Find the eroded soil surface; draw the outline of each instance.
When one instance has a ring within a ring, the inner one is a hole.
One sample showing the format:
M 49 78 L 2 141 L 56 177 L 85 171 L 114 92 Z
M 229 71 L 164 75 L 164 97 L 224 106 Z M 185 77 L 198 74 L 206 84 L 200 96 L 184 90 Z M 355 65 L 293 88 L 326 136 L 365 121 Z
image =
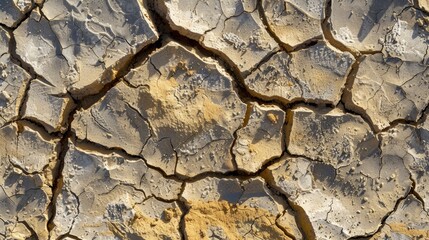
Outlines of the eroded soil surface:
M 84 0 L 0 0 L 0 239 L 335 239 L 429 239 L 429 0 Z

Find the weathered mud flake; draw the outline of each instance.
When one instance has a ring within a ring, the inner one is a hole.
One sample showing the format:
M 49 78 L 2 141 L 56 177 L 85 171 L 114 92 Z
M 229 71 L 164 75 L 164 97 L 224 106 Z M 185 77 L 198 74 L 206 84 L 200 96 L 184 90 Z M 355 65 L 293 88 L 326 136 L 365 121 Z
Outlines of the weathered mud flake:
M 383 53 L 387 56 L 400 59 L 405 62 L 406 61 L 419 63 L 428 66 L 429 64 L 429 47 L 428 49 L 429 41 L 429 16 L 428 14 L 413 8 L 408 8 L 399 15 L 395 23 L 391 29 L 386 35 L 385 39 L 383 42 Z
M 286 195 L 293 204 L 303 209 L 311 224 L 316 239 L 342 239 L 374 233 L 377 229 L 385 215 L 394 209 L 396 201 L 408 193 L 412 184 L 406 167 L 401 158 L 392 158 L 385 154 L 379 147 L 381 143 L 372 132 L 369 126 L 361 117 L 347 113 L 343 113 L 338 110 L 312 110 L 301 106 L 288 112 L 288 123 L 287 127 L 289 134 L 286 145 L 291 154 L 302 156 L 297 158 L 284 158 L 278 163 L 270 167 L 263 173 L 273 186 Z
M 372 55 L 364 57 L 357 72 L 349 97 L 352 101 L 346 101 L 346 106 L 358 112 L 367 116 L 377 130 L 385 128 L 389 126 L 391 122 L 400 119 L 415 121 L 421 116 L 422 112 L 429 102 L 429 68 L 425 65 L 416 62 L 402 61 L 398 59 L 390 58 L 386 58 L 381 54 Z
M 157 34 L 142 3 L 136 0 L 124 2 L 115 0 L 89 1 L 84 2 L 63 0 L 59 1 L 50 0 L 43 3 L 43 10 L 36 8 L 28 19 L 23 22 L 14 32 L 17 45 L 17 54 L 39 74 L 56 88 L 58 92 L 62 92 L 66 89 L 78 98 L 97 93 L 107 83 L 114 79 L 118 70 L 122 68 L 138 51 L 157 40 Z
M 416 126 L 418 127 L 401 124 L 391 129 L 387 132 L 382 134 L 382 146 L 383 154 L 392 159 L 401 159 L 404 163 L 411 174 L 411 178 L 415 181 L 415 190 L 424 201 L 425 210 L 429 213 L 429 188 L 427 184 L 429 177 L 428 170 L 429 172 L 429 128 L 428 119 L 426 122 Z
M 23 100 L 26 87 L 31 78 L 29 74 L 23 69 L 12 61 L 11 56 L 9 52 L 10 36 L 4 29 L 0 27 L 0 126 L 2 126 L 6 123 L 17 119 L 19 115 L 19 109 L 21 105 Z
M 341 95 L 348 75 L 351 70 L 351 66 L 354 62 L 354 57 L 349 53 L 344 53 L 336 49 L 324 42 L 320 42 L 314 46 L 288 54 L 284 52 L 277 53 L 275 55 L 246 78 L 245 82 L 248 88 L 256 95 L 266 99 L 278 99 L 284 102 L 302 101 L 321 102 L 336 104 L 340 101 Z
M 234 178 L 226 179 L 208 177 L 201 180 L 186 184 L 182 197 L 189 208 L 189 212 L 185 215 L 184 222 L 184 226 L 185 236 L 190 239 L 210 239 L 216 236 L 226 239 L 253 239 L 257 238 L 268 239 L 291 239 L 276 224 L 277 219 L 282 216 L 285 209 L 289 209 L 284 200 L 271 192 L 266 186 L 263 178 L 254 178 L 243 181 Z M 287 217 L 293 218 L 286 221 L 292 226 L 283 226 L 283 229 L 289 228 L 293 231 L 299 231 L 294 220 L 294 216 L 289 213 Z
M 370 239 L 390 239 L 394 240 L 407 239 L 422 239 L 429 238 L 429 214 L 423 209 L 423 205 L 414 195 L 410 195 L 404 199 L 400 202 L 396 211 L 395 211 L 386 219 L 385 224 L 378 233 Z
M 378 140 L 372 132 L 369 126 L 361 117 L 347 113 L 343 113 L 336 109 L 331 111 L 313 110 L 303 107 L 299 107 L 290 111 L 290 120 L 288 123 L 289 136 L 287 136 L 287 148 L 291 154 L 303 156 L 331 165 L 337 168 L 346 166 L 359 161 L 363 158 L 375 154 L 378 150 Z
M 335 104 L 338 103 L 341 97 L 342 90 L 355 59 L 350 53 L 344 52 L 337 50 L 325 42 L 319 42 L 318 44 L 291 54 L 290 70 L 292 75 L 295 79 L 299 79 L 305 83 L 301 86 L 302 94 L 302 98 L 307 99 L 314 99 L 315 101 L 328 102 Z
M 75 105 L 69 94 L 65 93 L 57 96 L 53 87 L 36 79 L 31 82 L 27 95 L 25 103 L 23 106 L 23 118 L 33 120 L 41 123 L 46 128 L 48 132 L 64 132 L 68 127 L 66 124 L 70 112 Z
M 57 143 L 58 141 L 46 139 L 37 131 L 25 126 L 22 126 L 23 130 L 19 130 L 17 124 L 10 124 L 0 128 L 0 137 L 3 141 L 0 143 L 2 160 L 10 163 L 18 167 L 27 173 L 41 173 L 44 167 L 48 165 L 50 160 L 54 160 L 56 157 Z
M 194 176 L 204 172 L 225 172 L 234 170 L 230 149 L 234 139 L 233 134 L 240 126 L 244 118 L 246 107 L 240 100 L 232 87 L 232 79 L 214 61 L 207 58 L 203 60 L 196 54 L 175 43 L 171 42 L 150 56 L 150 58 L 139 67 L 131 71 L 124 79 L 134 86 L 140 86 L 139 99 L 137 105 L 140 112 L 152 128 L 152 135 L 143 149 L 142 154 L 149 164 L 161 168 L 167 175 L 176 173 L 187 176 Z
M 48 233 L 47 225 L 48 221 L 48 205 L 49 207 L 52 192 L 50 187 L 54 183 L 51 177 L 45 169 L 48 165 L 58 157 L 58 140 L 51 139 L 47 136 L 42 136 L 36 131 L 26 126 L 21 126 L 19 130 L 16 124 L 10 124 L 0 128 L 0 163 L 0 226 L 0 234 L 7 239 L 22 239 L 32 237 L 42 239 L 48 239 Z
M 159 1 L 158 5 L 161 13 L 167 18 L 171 27 L 185 35 L 197 40 L 206 48 L 223 56 L 232 64 L 237 67 L 242 75 L 247 75 L 250 71 L 256 67 L 261 60 L 278 49 L 278 44 L 270 36 L 260 18 L 257 8 L 257 1 L 251 0 L 221 1 L 213 0 L 203 1 L 171 0 L 169 1 Z
M 368 235 L 376 232 L 381 224 L 384 216 L 394 210 L 397 199 L 405 196 L 411 187 L 411 183 L 408 172 L 400 159 L 381 159 L 380 152 L 367 156 L 344 167 L 338 168 L 332 165 L 314 161 L 302 157 L 294 158 L 284 158 L 279 162 L 269 167 L 263 174 L 268 179 L 269 183 L 287 196 L 292 205 L 302 210 L 301 214 L 305 214 L 310 224 L 310 232 L 315 234 L 309 238 L 320 239 L 347 239 L 358 236 Z
M 268 26 L 271 30 L 282 43 L 291 48 L 295 47 L 310 40 L 322 38 L 323 33 L 321 25 L 325 15 L 324 11 L 326 2 L 325 0 L 306 1 L 304 0 L 284 0 L 280 1 L 272 0 L 264 0 L 262 4 L 265 16 L 268 22 Z
M 16 27 L 16 26 L 21 20 L 25 18 L 25 14 L 30 11 L 33 5 L 32 0 L 2 0 L 0 3 L 0 23 L 3 24 L 8 27 Z
M 129 85 L 122 81 L 114 87 L 97 103 L 88 109 L 80 111 L 76 114 L 72 127 L 79 139 L 86 139 L 110 148 L 122 148 L 128 153 L 136 156 L 140 155 L 146 159 L 149 165 L 155 166 L 161 169 L 167 174 L 171 175 L 176 173 L 187 176 L 194 176 L 203 172 L 214 171 L 224 172 L 234 170 L 230 149 L 234 140 L 233 133 L 239 128 L 244 118 L 246 106 L 242 103 L 232 88 L 232 79 L 212 60 L 199 58 L 196 54 L 173 42 L 155 52 L 140 66 L 129 73 L 125 78 Z
M 245 79 L 246 85 L 253 94 L 263 98 L 272 99 L 280 99 L 284 101 L 294 101 L 301 97 L 302 94 L 301 85 L 305 83 L 295 78 L 291 75 L 289 66 L 290 64 L 290 56 L 285 52 L 279 52 L 272 56 L 267 62 L 263 64 Z
M 237 138 L 233 147 L 233 151 L 238 169 L 248 172 L 257 172 L 262 166 L 270 160 L 279 156 L 283 153 L 284 149 L 283 132 L 282 128 L 285 121 L 285 112 L 280 109 L 280 108 L 273 106 L 258 105 L 257 103 L 251 103 L 249 107 L 250 109 L 250 115 L 246 126 L 237 131 Z
M 349 48 L 360 51 L 378 51 L 382 50 L 384 38 L 392 29 L 398 15 L 406 8 L 412 6 L 411 1 L 407 0 L 395 0 L 383 1 L 371 0 L 367 1 L 341 0 L 333 0 L 331 8 L 331 16 L 329 20 L 330 26 L 330 30 L 334 38 Z
M 87 140 L 111 148 L 120 148 L 132 155 L 138 156 L 142 150 L 144 145 L 150 137 L 150 129 L 147 122 L 133 106 L 132 101 L 128 102 L 126 98 L 138 98 L 138 89 L 128 87 L 124 82 L 120 82 L 116 86 L 109 90 L 101 100 L 88 109 L 76 112 L 75 119 L 72 123 L 72 129 L 80 140 Z
M 172 26 L 181 33 L 194 39 L 198 39 L 208 31 L 214 29 L 218 25 L 220 20 L 223 15 L 222 10 L 222 6 L 229 3 L 223 3 L 220 1 L 210 1 L 191 0 L 187 1 L 181 0 L 169 0 L 165 1 L 159 1 L 158 6 L 162 10 Z
M 148 168 L 142 159 L 129 159 L 115 153 L 100 153 L 82 149 L 69 143 L 69 150 L 65 157 L 63 176 L 64 182 L 56 204 L 56 212 L 52 234 L 55 237 L 68 233 L 80 238 L 113 238 L 118 235 L 125 239 L 132 236 L 154 239 L 165 237 L 172 239 L 180 239 L 179 226 L 181 211 L 174 199 L 178 198 L 181 186 L 179 182 L 163 178 L 160 174 L 154 175 L 153 170 Z M 154 189 L 155 180 L 159 188 L 165 188 L 162 192 Z M 157 199 L 166 199 L 165 202 Z

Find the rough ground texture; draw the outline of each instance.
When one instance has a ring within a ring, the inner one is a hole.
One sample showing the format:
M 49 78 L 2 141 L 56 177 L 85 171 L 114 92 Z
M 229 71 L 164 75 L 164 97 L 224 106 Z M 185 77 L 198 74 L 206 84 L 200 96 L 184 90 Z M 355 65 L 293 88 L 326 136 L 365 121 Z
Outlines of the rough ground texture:
M 429 239 L 429 0 L 88 0 L 0 0 L 0 239 L 293 239 L 391 239 L 396 240 Z

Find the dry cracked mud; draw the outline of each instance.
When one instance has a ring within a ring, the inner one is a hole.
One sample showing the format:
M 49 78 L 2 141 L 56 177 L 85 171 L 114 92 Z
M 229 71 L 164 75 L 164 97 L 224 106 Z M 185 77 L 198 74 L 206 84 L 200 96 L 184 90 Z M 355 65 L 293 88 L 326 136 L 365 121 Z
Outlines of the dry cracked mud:
M 429 239 L 429 0 L 419 0 L 84 0 L 0 0 L 0 239 L 294 239 L 344 239 L 400 240 Z

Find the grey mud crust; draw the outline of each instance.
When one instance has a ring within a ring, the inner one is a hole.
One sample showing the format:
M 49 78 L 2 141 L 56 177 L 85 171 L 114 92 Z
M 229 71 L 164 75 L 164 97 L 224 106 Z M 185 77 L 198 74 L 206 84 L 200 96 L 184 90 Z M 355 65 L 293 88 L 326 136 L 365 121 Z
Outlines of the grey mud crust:
M 429 1 L 423 0 L 127 0 L 0 0 L 0 239 L 230 239 L 311 239 L 377 239 L 409 240 L 429 238 Z

